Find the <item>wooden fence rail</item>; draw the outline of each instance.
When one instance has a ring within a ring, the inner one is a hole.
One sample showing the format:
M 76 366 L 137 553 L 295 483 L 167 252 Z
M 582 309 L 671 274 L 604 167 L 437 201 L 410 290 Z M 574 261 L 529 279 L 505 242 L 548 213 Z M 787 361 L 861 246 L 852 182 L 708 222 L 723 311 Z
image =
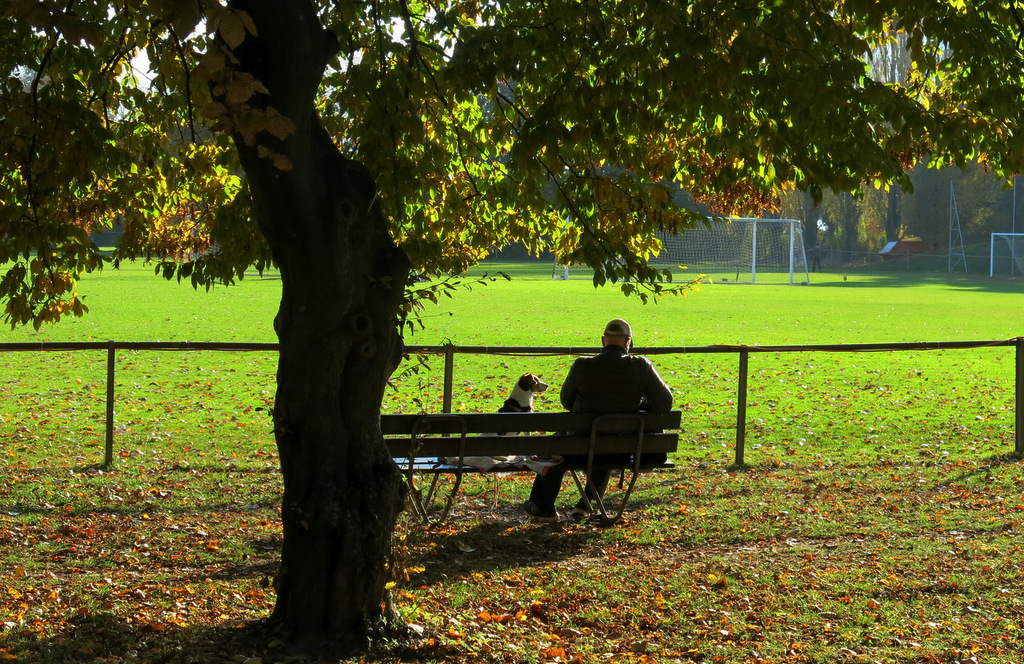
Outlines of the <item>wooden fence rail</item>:
M 719 345 L 684 347 L 638 347 L 632 350 L 637 354 L 649 355 L 729 353 L 738 355 L 738 384 L 736 424 L 735 465 L 744 464 L 746 429 L 747 382 L 750 353 L 820 352 L 843 353 L 946 350 L 1003 347 L 1015 347 L 1015 391 L 1014 402 L 1015 430 L 1014 453 L 1024 457 L 1024 336 L 1006 340 L 976 341 L 790 345 L 767 346 Z M 0 352 L 107 350 L 106 429 L 105 464 L 113 463 L 115 399 L 115 360 L 117 350 L 140 351 L 277 351 L 278 343 L 212 342 L 109 342 L 68 342 L 0 343 Z M 452 412 L 455 354 L 538 356 L 588 355 L 600 351 L 595 347 L 477 346 L 457 346 L 448 344 L 443 346 L 411 345 L 405 348 L 406 354 L 437 355 L 444 357 L 443 400 L 442 412 Z

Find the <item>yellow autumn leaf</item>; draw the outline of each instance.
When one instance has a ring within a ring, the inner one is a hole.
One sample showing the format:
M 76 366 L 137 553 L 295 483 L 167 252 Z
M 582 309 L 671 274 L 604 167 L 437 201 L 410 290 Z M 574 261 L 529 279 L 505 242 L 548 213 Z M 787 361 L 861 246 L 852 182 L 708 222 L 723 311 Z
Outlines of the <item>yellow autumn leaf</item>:
M 234 105 L 241 104 L 250 99 L 256 91 L 255 81 L 249 76 L 235 78 L 226 85 L 225 98 L 229 105 Z
M 241 45 L 245 38 L 246 34 L 246 28 L 241 15 L 237 12 L 227 12 L 221 19 L 219 25 L 219 31 L 221 36 L 225 43 L 229 48 L 234 49 Z
M 286 155 L 276 153 L 272 156 L 272 160 L 276 168 L 283 171 L 289 171 L 293 170 L 293 165 L 290 159 Z
M 272 109 L 268 109 L 265 129 L 275 137 L 282 140 L 295 131 L 296 127 L 295 123 L 289 118 L 276 112 Z

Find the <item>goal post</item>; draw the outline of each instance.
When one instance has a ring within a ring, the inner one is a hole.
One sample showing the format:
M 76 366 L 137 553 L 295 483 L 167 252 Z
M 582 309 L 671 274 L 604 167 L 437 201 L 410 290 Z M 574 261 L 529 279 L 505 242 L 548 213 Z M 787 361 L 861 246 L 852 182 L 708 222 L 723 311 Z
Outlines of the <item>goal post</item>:
M 991 233 L 990 246 L 990 277 L 998 275 L 1003 276 L 1024 275 L 1024 233 Z

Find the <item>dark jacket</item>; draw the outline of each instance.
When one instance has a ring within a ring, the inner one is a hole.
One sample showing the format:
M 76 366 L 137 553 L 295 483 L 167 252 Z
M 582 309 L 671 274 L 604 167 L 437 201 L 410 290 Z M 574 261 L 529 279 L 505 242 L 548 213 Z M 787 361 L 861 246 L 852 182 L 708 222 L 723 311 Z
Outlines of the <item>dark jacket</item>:
M 562 405 L 565 409 L 576 412 L 633 412 L 641 410 L 660 412 L 670 411 L 672 403 L 672 392 L 660 377 L 650 360 L 641 356 L 629 355 L 625 348 L 615 345 L 607 345 L 598 355 L 578 358 L 573 364 L 561 388 L 560 397 Z

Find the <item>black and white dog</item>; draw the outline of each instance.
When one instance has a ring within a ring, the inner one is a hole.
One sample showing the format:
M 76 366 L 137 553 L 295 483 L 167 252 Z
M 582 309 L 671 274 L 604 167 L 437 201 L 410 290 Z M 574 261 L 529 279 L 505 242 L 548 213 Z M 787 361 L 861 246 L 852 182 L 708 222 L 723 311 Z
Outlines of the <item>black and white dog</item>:
M 549 386 L 533 373 L 525 372 L 517 381 L 510 394 L 498 411 L 502 413 L 523 413 L 532 411 L 534 395 L 546 391 Z M 473 466 L 486 471 L 500 464 L 513 461 L 519 457 L 468 456 L 461 459 L 461 464 Z M 450 464 L 460 464 L 460 459 L 453 457 L 445 457 L 444 462 Z M 514 435 L 518 432 L 497 432 L 498 436 Z
M 498 412 L 532 412 L 533 399 L 535 394 L 542 393 L 548 389 L 548 385 L 541 381 L 540 377 L 527 371 L 518 380 L 511 393 Z

